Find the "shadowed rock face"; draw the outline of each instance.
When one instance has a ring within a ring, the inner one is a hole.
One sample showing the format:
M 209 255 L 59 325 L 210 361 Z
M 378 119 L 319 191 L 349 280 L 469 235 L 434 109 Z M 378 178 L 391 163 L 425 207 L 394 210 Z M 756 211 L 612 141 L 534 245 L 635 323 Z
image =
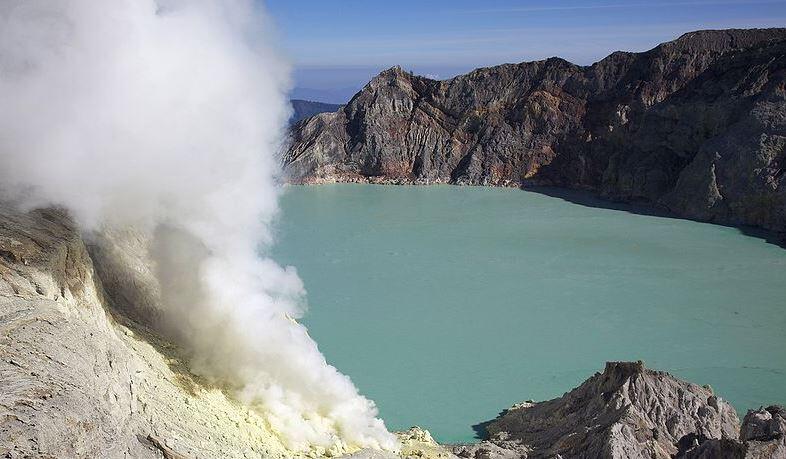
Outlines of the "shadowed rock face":
M 741 440 L 745 442 L 746 452 L 745 458 L 750 459 L 768 458 L 777 459 L 786 459 L 786 409 L 780 406 L 771 406 L 764 409 L 752 410 L 745 416 L 741 430 Z
M 709 439 L 696 436 L 682 443 L 680 453 L 676 456 L 680 459 L 786 459 L 786 411 L 783 407 L 775 406 L 750 410 L 744 419 L 740 431 L 740 437 L 738 441 L 727 439 Z
M 508 186 L 548 185 L 589 190 L 610 199 L 654 205 L 686 217 L 723 223 L 752 225 L 779 232 L 786 231 L 786 188 L 783 175 L 786 143 L 786 29 L 695 31 L 643 53 L 616 52 L 592 66 L 581 67 L 558 58 L 479 69 L 447 81 L 435 81 L 392 68 L 378 75 L 341 110 L 306 119 L 292 128 L 292 142 L 282 161 L 292 182 L 366 181 L 388 183 L 446 183 Z

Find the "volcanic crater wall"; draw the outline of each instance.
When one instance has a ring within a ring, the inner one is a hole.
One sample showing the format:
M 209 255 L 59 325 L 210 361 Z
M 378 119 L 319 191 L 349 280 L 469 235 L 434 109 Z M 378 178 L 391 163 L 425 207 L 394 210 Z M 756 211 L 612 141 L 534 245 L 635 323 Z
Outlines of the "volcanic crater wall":
M 290 181 L 297 183 L 342 182 L 348 181 L 419 184 L 438 183 L 505 186 L 554 186 L 591 191 L 611 200 L 652 205 L 684 217 L 727 224 L 756 226 L 778 232 L 786 232 L 786 187 L 784 183 L 786 127 L 786 29 L 696 31 L 642 53 L 616 52 L 590 66 L 579 66 L 558 58 L 484 68 L 441 82 L 413 75 L 397 67 L 381 72 L 338 112 L 316 115 L 295 125 L 283 161 Z

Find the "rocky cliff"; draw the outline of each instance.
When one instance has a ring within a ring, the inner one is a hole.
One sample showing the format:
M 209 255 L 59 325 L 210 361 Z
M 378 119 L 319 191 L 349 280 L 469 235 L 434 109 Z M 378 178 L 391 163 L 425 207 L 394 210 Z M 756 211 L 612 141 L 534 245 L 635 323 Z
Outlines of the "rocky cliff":
M 546 185 L 588 190 L 612 200 L 650 204 L 684 217 L 729 224 L 758 226 L 775 232 L 786 232 L 786 187 L 784 180 L 786 137 L 786 29 L 695 31 L 643 53 L 616 52 L 591 66 L 579 66 L 558 58 L 479 69 L 446 81 L 434 81 L 393 67 L 374 78 L 343 109 L 309 118 L 293 126 L 291 143 L 282 160 L 290 181 L 301 183 L 360 181 L 391 183 L 443 183 L 512 186 Z

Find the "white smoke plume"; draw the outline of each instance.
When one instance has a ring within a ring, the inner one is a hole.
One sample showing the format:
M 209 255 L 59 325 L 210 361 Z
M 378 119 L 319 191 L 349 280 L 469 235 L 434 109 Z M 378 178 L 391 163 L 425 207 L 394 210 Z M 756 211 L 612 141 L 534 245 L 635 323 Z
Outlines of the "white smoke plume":
M 350 380 L 328 364 L 303 326 L 290 319 L 303 315 L 303 287 L 295 272 L 259 255 L 271 241 L 269 226 L 277 210 L 276 153 L 290 112 L 286 98 L 290 70 L 271 44 L 269 20 L 253 0 L 1 0 L 0 9 L 0 183 L 5 198 L 24 202 L 28 206 L 60 205 L 68 208 L 84 229 L 142 227 L 154 235 L 153 251 L 168 331 L 188 350 L 193 371 L 231 387 L 238 398 L 258 409 L 292 449 L 339 444 L 394 449 L 397 443 L 378 418 L 373 403 L 360 396 Z

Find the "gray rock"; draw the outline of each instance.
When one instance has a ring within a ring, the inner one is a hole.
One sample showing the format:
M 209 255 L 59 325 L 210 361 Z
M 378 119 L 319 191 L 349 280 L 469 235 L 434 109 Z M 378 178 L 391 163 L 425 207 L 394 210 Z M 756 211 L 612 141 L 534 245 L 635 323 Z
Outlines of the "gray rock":
M 770 406 L 765 409 L 751 410 L 745 416 L 741 430 L 741 440 L 748 441 L 767 441 L 783 437 L 786 433 L 786 411 L 783 407 L 777 406 Z
M 732 439 L 709 439 L 692 436 L 683 442 L 681 451 L 675 457 L 678 459 L 742 459 L 746 457 L 747 448 L 743 443 Z
M 453 446 L 453 451 L 458 457 L 476 459 L 514 459 L 526 457 L 528 453 L 527 448 L 514 442 L 510 442 L 502 446 L 489 441 L 483 441 L 475 444 L 459 445 Z
M 743 421 L 741 429 L 741 440 L 745 442 L 747 459 L 763 459 L 767 458 L 778 459 L 786 459 L 786 409 L 781 406 L 771 406 L 764 409 L 752 410 L 748 412 Z
M 786 424 L 786 410 L 778 406 L 771 406 L 764 409 L 750 410 L 744 419 L 741 427 L 739 440 L 725 439 L 709 439 L 704 437 L 694 436 L 680 445 L 680 452 L 675 456 L 680 459 L 786 459 L 786 439 L 784 435 Z

